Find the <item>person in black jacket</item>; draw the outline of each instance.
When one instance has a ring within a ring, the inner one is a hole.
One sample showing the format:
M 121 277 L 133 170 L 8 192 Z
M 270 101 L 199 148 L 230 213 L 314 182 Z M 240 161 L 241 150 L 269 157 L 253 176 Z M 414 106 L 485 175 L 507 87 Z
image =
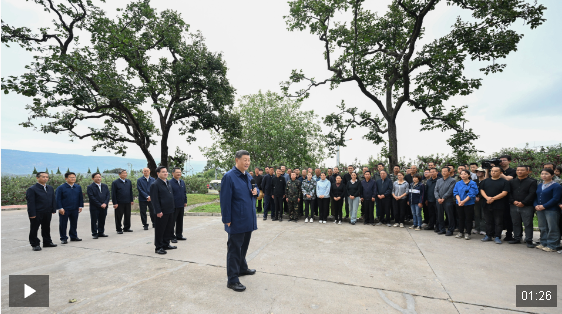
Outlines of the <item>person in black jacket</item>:
M 281 168 L 277 168 L 276 172 L 276 176 L 272 180 L 272 193 L 275 205 L 275 211 L 273 214 L 273 221 L 277 220 L 282 221 L 283 213 L 283 207 L 285 196 L 286 181 L 284 175 L 283 177 Z
M 29 242 L 32 247 L 33 251 L 41 251 L 40 241 L 37 237 L 38 228 L 41 227 L 41 233 L 43 240 L 43 247 L 56 247 L 57 245 L 53 243 L 50 234 L 50 225 L 52 216 L 56 211 L 56 205 L 55 192 L 52 186 L 46 185 L 49 179 L 48 173 L 44 172 L 38 172 L 36 175 L 37 183 L 26 190 L 26 194 L 27 208 L 30 224 Z
M 173 243 L 177 243 L 177 240 L 187 240 L 183 235 L 183 225 L 185 209 L 187 205 L 187 197 L 186 184 L 181 178 L 182 173 L 181 168 L 174 168 L 172 173 L 174 177 L 169 181 L 172 187 L 174 198 L 175 206 L 173 218 L 175 227 L 175 232 L 173 232 L 173 237 L 171 241 Z
M 529 170 L 527 166 L 518 166 L 516 169 L 516 173 L 517 177 L 509 181 L 511 190 L 508 196 L 512 222 L 513 224 L 514 239 L 507 243 L 514 244 L 521 243 L 522 233 L 522 222 L 525 229 L 525 241 L 528 248 L 534 248 L 535 246 L 532 241 L 533 235 L 533 220 L 534 212 L 533 203 L 536 196 L 537 184 L 536 180 L 528 176 L 528 172 Z
M 101 183 L 102 177 L 100 173 L 97 172 L 92 175 L 93 183 L 87 187 L 87 193 L 89 200 L 90 207 L 91 229 L 93 239 L 98 239 L 98 237 L 108 237 L 104 233 L 104 229 L 110 197 L 110 192 L 108 187 L 105 183 Z
M 346 186 L 342 181 L 342 177 L 338 174 L 335 178 L 335 182 L 332 184 L 330 194 L 333 200 L 334 210 L 334 222 L 341 225 L 342 219 L 342 211 L 343 201 L 346 195 Z
M 128 175 L 126 170 L 121 169 L 119 172 L 119 179 L 113 181 L 111 189 L 111 196 L 115 213 L 115 219 L 116 229 L 118 234 L 123 234 L 123 232 L 134 232 L 130 229 L 131 225 L 131 207 L 134 203 L 133 200 L 132 183 L 127 177 Z M 122 219 L 124 220 L 122 229 Z
M 253 177 L 255 180 L 257 188 L 258 187 L 260 187 L 263 179 L 263 175 L 260 174 L 264 172 L 259 168 L 257 166 L 255 169 L 255 174 Z M 259 199 L 257 202 L 256 208 L 256 212 L 261 213 L 262 211 L 262 199 Z
M 168 174 L 167 168 L 161 166 L 156 169 L 158 179 L 150 186 L 150 195 L 153 208 L 157 218 L 155 224 L 155 253 L 160 254 L 167 254 L 166 250 L 178 248 L 175 246 L 171 246 L 170 242 L 173 238 L 174 221 L 173 217 L 175 204 L 171 182 L 167 180 Z
M 387 172 L 384 170 L 380 170 L 379 173 L 380 178 L 375 183 L 375 198 L 378 218 L 380 219 L 377 225 L 387 224 L 390 228 L 390 222 L 391 218 L 390 215 L 392 203 L 391 204 L 392 197 L 393 183 L 388 176 Z
M 260 186 L 259 187 L 260 191 L 264 191 L 263 206 L 264 206 L 263 213 L 263 220 L 267 220 L 268 211 L 272 213 L 271 214 L 272 218 L 275 218 L 275 209 L 272 194 L 273 187 L 272 186 L 272 182 L 274 171 L 274 167 L 265 167 L 268 172 L 263 178 Z

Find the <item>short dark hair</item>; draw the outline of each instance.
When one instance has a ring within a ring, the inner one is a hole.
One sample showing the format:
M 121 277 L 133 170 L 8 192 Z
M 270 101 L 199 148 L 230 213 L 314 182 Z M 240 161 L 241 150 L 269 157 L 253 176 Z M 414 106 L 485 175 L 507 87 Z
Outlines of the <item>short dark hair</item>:
M 327 170 L 332 170 L 332 168 L 327 168 Z
M 433 163 L 435 166 L 435 162 L 431 161 L 429 161 L 428 164 Z
M 552 169 L 548 168 L 544 168 L 541 172 L 541 174 L 544 170 L 545 171 L 551 174 L 552 177 L 554 175 L 554 171 Z
M 76 175 L 74 172 L 68 172 L 64 174 L 65 178 L 67 178 L 71 175 L 77 176 Z
M 173 174 L 176 170 L 180 170 L 181 173 L 181 168 L 178 167 L 174 167 L 172 171 Z
M 412 179 L 415 178 L 419 179 L 418 180 L 419 183 L 422 179 L 421 175 L 420 174 L 416 174 L 412 176 Z
M 543 167 L 547 165 L 552 165 L 554 169 L 556 166 L 557 165 L 551 162 L 546 162 L 548 163 L 544 163 L 543 166 Z
M 428 168 L 424 169 L 424 173 L 426 171 L 430 171 L 430 169 L 426 169 Z
M 511 159 L 513 158 L 509 155 L 505 154 L 506 155 L 502 155 L 499 157 L 500 159 L 505 158 L 509 161 L 513 160 Z
M 238 150 L 235 154 L 235 158 L 238 159 L 245 155 L 250 155 L 248 151 L 244 150 Z
M 45 174 L 50 175 L 46 172 L 42 171 L 38 172 L 37 171 L 36 178 L 38 178 L 42 175 L 40 174 Z
M 378 163 L 377 166 L 382 165 L 384 168 L 384 164 L 382 163 Z
M 526 165 L 519 165 L 515 168 L 521 168 L 519 167 L 524 168 L 527 170 L 529 170 L 529 167 Z
M 298 167 L 296 167 L 292 170 L 300 170 L 300 168 Z
M 164 166 L 160 166 L 156 168 L 156 172 L 159 173 L 160 173 L 162 169 L 166 169 L 168 168 Z
M 97 172 L 96 172 L 92 174 L 91 178 L 93 179 L 96 175 L 100 175 L 101 177 L 101 173 Z
M 431 173 L 431 170 L 435 170 L 437 173 L 437 168 L 433 168 L 429 169 L 430 171 Z M 447 169 L 448 169 L 448 168 L 447 167 Z
M 469 176 L 470 177 L 471 176 L 471 172 L 469 170 L 463 169 L 465 170 L 461 170 L 459 174 L 459 175 L 463 173 L 464 172 L 466 172 Z
M 367 173 L 371 174 L 372 173 L 368 170 L 363 173 L 365 175 Z
M 525 166 L 530 172 L 532 168 L 530 165 L 522 165 Z
M 442 166 L 441 170 L 446 169 L 449 171 L 450 171 L 450 170 L 449 166 Z
M 474 165 L 479 166 L 479 164 L 475 162 L 471 163 L 470 164 L 470 165 Z
M 279 167 L 277 167 L 276 170 L 281 170 L 282 172 L 281 166 Z
M 384 169 L 380 171 L 379 174 L 383 172 L 387 174 L 388 174 L 386 170 L 385 171 Z
M 556 169 L 557 170 L 561 172 L 562 172 L 562 166 L 557 166 Z
M 394 167 L 393 165 L 393 169 L 397 167 L 400 169 L 400 166 L 399 165 L 395 165 Z
M 352 165 L 348 165 L 348 168 L 351 167 L 355 169 L 356 168 Z
M 122 173 L 127 171 L 124 169 L 119 169 L 118 172 L 118 174 L 121 174 Z

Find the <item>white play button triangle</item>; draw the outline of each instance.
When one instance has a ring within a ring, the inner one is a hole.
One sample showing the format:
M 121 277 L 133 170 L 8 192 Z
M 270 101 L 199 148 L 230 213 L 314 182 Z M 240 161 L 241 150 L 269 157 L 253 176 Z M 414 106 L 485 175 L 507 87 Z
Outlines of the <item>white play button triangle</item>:
M 35 293 L 36 291 L 36 290 L 26 284 L 24 284 L 24 298 L 26 298 Z

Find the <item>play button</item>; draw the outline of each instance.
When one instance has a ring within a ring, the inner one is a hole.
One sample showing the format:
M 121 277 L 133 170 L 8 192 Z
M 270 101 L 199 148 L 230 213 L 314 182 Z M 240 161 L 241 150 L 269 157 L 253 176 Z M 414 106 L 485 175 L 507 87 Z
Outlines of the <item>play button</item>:
M 9 275 L 9 307 L 49 307 L 49 275 Z
M 36 292 L 36 290 L 26 284 L 24 284 L 24 298 L 27 298 Z

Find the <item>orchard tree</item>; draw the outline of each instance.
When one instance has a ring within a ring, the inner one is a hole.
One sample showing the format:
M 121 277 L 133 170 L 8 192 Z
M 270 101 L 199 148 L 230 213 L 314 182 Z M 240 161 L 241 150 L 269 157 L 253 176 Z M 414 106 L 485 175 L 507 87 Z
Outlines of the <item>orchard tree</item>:
M 289 99 L 270 91 L 264 93 L 260 91 L 256 94 L 244 96 L 239 100 L 239 106 L 235 107 L 234 113 L 240 121 L 239 128 L 234 134 L 227 132 L 220 134 L 212 133 L 214 144 L 209 147 L 199 147 L 207 159 L 206 169 L 218 168 L 225 170 L 230 170 L 234 164 L 234 156 L 236 151 L 243 149 L 250 153 L 252 167 L 278 166 L 283 163 L 289 167 L 300 166 L 311 166 L 319 164 L 324 159 L 324 142 L 317 116 L 313 111 L 300 111 L 301 101 Z
M 2 78 L 2 90 L 6 93 L 13 92 L 33 98 L 33 104 L 26 107 L 30 112 L 29 119 L 20 125 L 33 128 L 45 133 L 69 133 L 71 140 L 89 138 L 95 141 L 93 152 L 100 148 L 125 156 L 129 145 L 139 146 L 154 176 L 157 165 L 154 158 L 159 157 L 161 165 L 167 166 L 169 155 L 168 141 L 172 130 L 185 137 L 188 143 L 196 139 L 193 135 L 196 130 L 220 130 L 233 128 L 237 123 L 229 114 L 234 102 L 234 89 L 226 78 L 227 68 L 221 54 L 208 51 L 201 33 L 188 33 L 189 26 L 176 11 L 165 10 L 160 13 L 150 6 L 150 0 L 135 1 L 120 9 L 117 18 L 111 18 L 91 0 L 67 0 L 56 3 L 52 0 L 33 0 L 54 18 L 52 24 L 34 31 L 24 26 L 12 26 L 2 21 L 2 42 L 6 44 L 15 43 L 36 54 L 34 61 L 25 68 L 29 71 L 18 77 Z M 160 154 L 150 151 L 151 146 L 160 143 Z M 49 121 L 38 126 L 33 120 Z
M 385 142 L 382 135 L 387 134 L 387 145 L 384 152 L 392 166 L 398 163 L 396 120 L 401 109 L 405 107 L 423 113 L 420 129 L 425 130 L 439 129 L 456 131 L 447 141 L 460 160 L 477 151 L 472 142 L 479 137 L 470 128 L 466 128 L 465 106 L 446 108 L 444 103 L 452 97 L 468 95 L 481 86 L 482 78 L 469 78 L 464 75 L 466 61 L 477 60 L 485 64 L 479 69 L 486 75 L 502 71 L 506 65 L 497 62 L 516 49 L 523 35 L 514 30 L 514 24 L 523 22 L 533 29 L 543 23 L 544 6 L 519 0 L 393 0 L 384 15 L 364 9 L 365 0 L 289 0 L 290 12 L 285 18 L 289 31 L 309 31 L 321 42 L 329 76 L 319 80 L 305 75 L 303 71 L 293 70 L 289 80 L 282 83 L 282 89 L 287 96 L 306 98 L 313 87 L 328 84 L 332 90 L 343 83 L 354 82 L 364 96 L 372 102 L 373 109 L 361 112 L 356 108 L 349 108 L 342 102 L 337 113 L 326 116 L 324 122 L 333 128 L 328 136 L 329 147 L 345 146 L 345 132 L 350 128 L 361 126 L 368 128 L 365 138 L 377 144 Z M 423 26 L 437 17 L 434 11 L 438 5 L 457 6 L 473 15 L 470 21 L 458 17 L 446 35 L 436 38 L 429 38 L 428 44 L 418 44 L 421 38 L 428 39 Z M 296 83 L 305 84 L 295 89 L 290 86 Z

